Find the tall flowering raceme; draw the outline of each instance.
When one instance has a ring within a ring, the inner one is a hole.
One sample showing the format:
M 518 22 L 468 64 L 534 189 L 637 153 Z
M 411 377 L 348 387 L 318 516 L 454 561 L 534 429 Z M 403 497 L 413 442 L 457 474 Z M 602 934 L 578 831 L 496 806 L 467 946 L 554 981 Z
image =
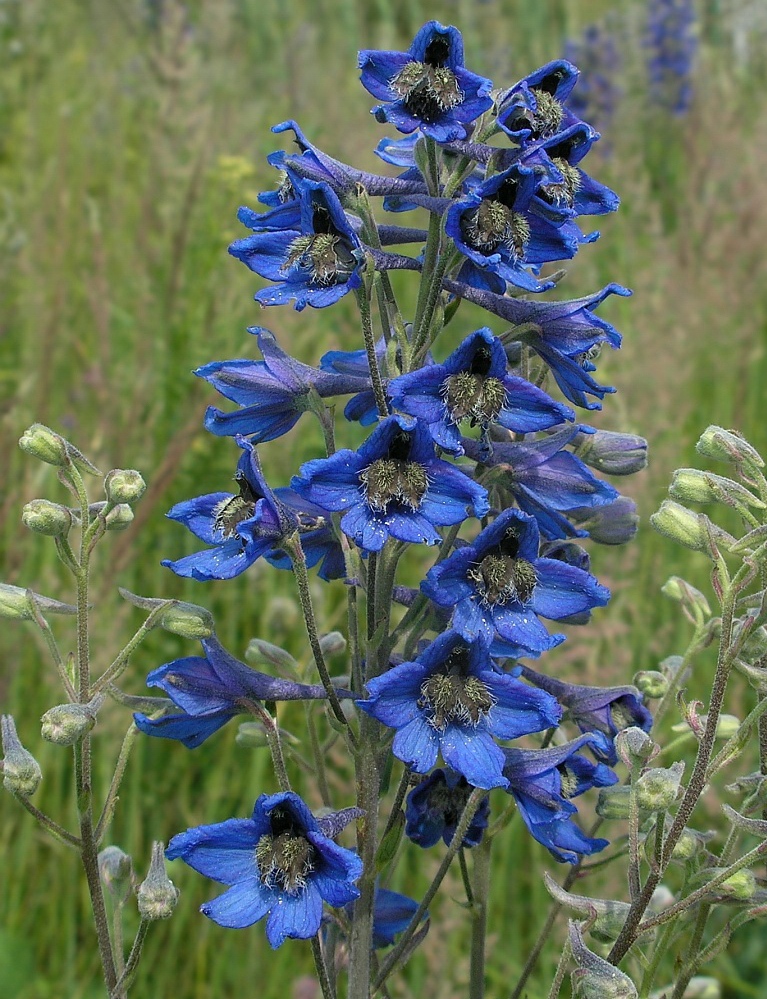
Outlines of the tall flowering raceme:
M 646 50 L 646 61 L 651 101 L 676 115 L 682 115 L 689 109 L 693 95 L 692 71 L 697 48 L 697 19 L 693 0 L 651 0 L 647 8 L 647 19 L 644 43 Z
M 228 887 L 201 910 L 221 926 L 245 928 L 264 918 L 269 943 L 310 938 L 324 999 L 334 996 L 341 941 L 348 941 L 348 997 L 366 999 L 423 938 L 445 864 L 421 905 L 382 888 L 394 875 L 402 831 L 421 849 L 487 850 L 506 825 L 491 818 L 515 806 L 532 833 L 557 860 L 574 863 L 608 844 L 580 829 L 574 796 L 614 783 L 615 738 L 629 724 L 647 729 L 649 716 L 635 687 L 596 689 L 565 681 L 551 651 L 567 638 L 547 623 L 584 624 L 610 597 L 590 572 L 588 523 L 606 523 L 623 498 L 594 471 L 636 472 L 645 462 L 642 438 L 598 431 L 579 421 L 614 390 L 594 378 L 601 346 L 619 347 L 619 332 L 595 311 L 608 296 L 629 294 L 617 283 L 575 300 L 539 298 L 555 286 L 547 267 L 573 257 L 599 234 L 581 232 L 578 217 L 613 212 L 619 198 L 585 171 L 584 160 L 600 135 L 572 112 L 578 69 L 566 60 L 555 61 L 500 89 L 465 65 L 461 32 L 430 20 L 404 51 L 365 50 L 359 57 L 362 84 L 378 102 L 373 115 L 402 134 L 383 138 L 378 153 L 400 176 L 365 173 L 316 148 L 293 120 L 274 127 L 296 144 L 268 156 L 281 179 L 258 198 L 267 210 L 242 207 L 238 216 L 249 231 L 229 251 L 264 281 L 254 293 L 260 305 L 328 308 L 347 294 L 357 298 L 363 344 L 339 344 L 321 357 L 292 358 L 281 335 L 253 327 L 263 359 L 213 360 L 195 372 L 238 409 L 210 407 L 204 425 L 216 437 L 232 436 L 243 451 L 235 476 L 238 488 L 179 502 L 168 515 L 184 524 L 207 547 L 163 564 L 179 575 L 205 580 L 266 571 L 265 563 L 293 570 L 316 675 L 300 674 L 290 655 L 261 642 L 273 675 L 251 670 L 207 636 L 202 657 L 180 658 L 153 671 L 148 680 L 171 698 L 135 716 L 142 732 L 197 745 L 242 711 L 256 715 L 272 752 L 277 786 L 261 794 L 250 819 L 211 815 L 212 822 L 175 835 L 167 854 Z M 305 780 L 304 799 L 291 787 L 298 774 L 275 716 L 276 701 L 304 699 L 312 719 L 316 772 L 326 769 L 319 732 L 339 731 L 356 770 L 357 797 L 337 801 Z M 315 617 L 307 571 L 319 563 L 319 578 L 345 592 L 350 630 L 344 681 L 331 677 L 326 658 L 332 643 Z M 295 470 L 289 485 L 266 483 L 270 443 L 289 433 L 305 412 L 319 420 L 325 449 Z M 413 271 L 420 281 L 414 313 L 402 314 L 390 278 L 391 270 Z M 344 415 L 355 423 L 356 447 L 335 449 L 335 399 L 349 396 Z M 420 591 L 397 583 L 399 561 L 414 548 L 424 565 Z M 384 212 L 418 211 L 424 216 L 408 227 L 376 217 L 376 199 Z M 484 955 L 474 953 L 472 995 L 480 995 Z M 464 301 L 485 309 L 485 326 L 466 316 Z M 596 540 L 624 541 L 633 530 L 615 528 Z M 373 947 L 394 946 L 379 965 L 370 961 Z M 399 783 L 393 805 L 384 788 Z M 356 819 L 356 840 L 342 830 Z M 410 255 L 385 249 L 412 244 Z M 535 671 L 517 660 L 537 659 Z

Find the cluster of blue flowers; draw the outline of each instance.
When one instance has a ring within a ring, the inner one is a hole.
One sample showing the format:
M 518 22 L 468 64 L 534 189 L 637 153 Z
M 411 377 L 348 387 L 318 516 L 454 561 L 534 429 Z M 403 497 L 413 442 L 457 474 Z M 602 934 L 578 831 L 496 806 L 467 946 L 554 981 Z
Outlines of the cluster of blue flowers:
M 648 5 L 647 25 L 644 42 L 647 52 L 647 66 L 651 101 L 676 115 L 682 115 L 689 109 L 693 95 L 692 71 L 697 48 L 697 18 L 693 0 L 652 0 Z
M 294 121 L 272 129 L 293 134 L 297 148 L 269 156 L 280 180 L 259 198 L 267 210 L 240 209 L 239 218 L 252 233 L 232 244 L 229 251 L 269 283 L 254 295 L 261 305 L 326 308 L 353 292 L 363 315 L 365 350 L 328 352 L 312 366 L 290 357 L 266 328 L 253 328 L 263 359 L 210 362 L 196 372 L 238 409 L 209 408 L 204 425 L 215 435 L 233 437 L 241 449 L 233 492 L 217 492 L 181 502 L 169 513 L 203 542 L 204 549 L 165 564 L 178 575 L 203 580 L 237 577 L 262 557 L 278 568 L 319 565 L 319 576 L 368 591 L 388 578 L 389 592 L 374 599 L 407 605 L 406 619 L 391 633 L 374 621 L 359 677 L 352 668 L 351 690 L 270 677 L 237 661 L 212 637 L 202 640 L 204 656 L 178 659 L 154 671 L 148 680 L 171 698 L 158 714 L 135 716 L 140 730 L 196 747 L 234 716 L 265 702 L 293 699 L 353 699 L 357 709 L 393 731 L 392 752 L 418 780 L 405 802 L 405 835 L 424 848 L 452 839 L 473 788 L 510 794 L 533 836 L 559 860 L 573 863 L 607 844 L 580 831 L 572 799 L 590 788 L 615 783 L 613 736 L 629 724 L 648 729 L 652 719 L 634 687 L 596 688 L 575 685 L 523 665 L 565 641 L 543 622 L 584 623 L 610 596 L 590 573 L 589 555 L 574 538 L 624 544 L 637 528 L 633 504 L 593 471 L 627 475 L 646 464 L 646 443 L 635 436 L 598 431 L 576 420 L 575 409 L 594 411 L 613 388 L 595 377 L 600 348 L 620 346 L 620 334 L 595 311 L 608 296 L 630 294 L 614 283 L 578 300 L 530 299 L 556 285 L 544 265 L 570 258 L 599 234 L 583 234 L 578 219 L 616 210 L 618 197 L 585 172 L 581 163 L 600 135 L 572 111 L 578 69 L 566 60 L 550 62 L 503 91 L 465 67 L 460 31 L 431 21 L 419 31 L 407 52 L 361 51 L 361 82 L 379 103 L 374 116 L 405 135 L 382 140 L 377 153 L 401 172 L 394 178 L 360 171 L 314 147 Z M 168 853 L 229 888 L 202 910 L 222 926 L 245 927 L 264 917 L 270 944 L 317 934 L 325 904 L 349 911 L 363 867 L 358 855 L 334 842 L 344 825 L 361 814 L 355 807 L 315 818 L 297 794 L 284 788 L 257 800 L 253 816 L 189 830 L 173 838 Z M 255 448 L 289 432 L 307 412 L 324 425 L 327 454 L 304 463 L 287 487 L 269 488 Z M 408 544 L 440 545 L 438 558 L 415 593 L 377 570 L 393 566 Z M 412 916 L 416 903 L 382 889 L 376 895 L 373 946 L 389 945 Z M 372 429 L 356 449 L 335 450 L 326 400 L 349 395 L 345 417 Z M 388 275 L 397 269 L 421 273 L 422 286 L 413 321 L 402 320 Z M 481 306 L 507 328 L 499 336 L 486 326 L 452 336 L 462 301 Z M 429 229 L 376 223 L 369 206 L 374 197 L 390 212 L 428 211 Z M 485 797 L 464 834 L 463 846 L 476 846 L 489 822 L 490 800 Z M 506 744 L 545 731 L 544 749 Z M 379 339 L 372 332 L 370 301 L 375 294 L 381 323 Z M 565 399 L 558 401 L 544 389 L 547 371 Z M 386 250 L 416 245 L 416 255 Z M 567 741 L 565 723 L 581 733 Z

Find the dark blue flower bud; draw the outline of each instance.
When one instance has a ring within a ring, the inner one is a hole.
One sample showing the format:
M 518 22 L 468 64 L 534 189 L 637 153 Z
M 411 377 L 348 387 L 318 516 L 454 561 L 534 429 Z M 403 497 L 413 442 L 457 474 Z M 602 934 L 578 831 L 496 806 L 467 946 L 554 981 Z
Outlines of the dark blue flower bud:
M 613 475 L 631 475 L 647 466 L 647 441 L 639 436 L 602 430 L 598 430 L 592 434 L 582 434 L 575 440 L 575 452 L 586 464 L 599 471 Z

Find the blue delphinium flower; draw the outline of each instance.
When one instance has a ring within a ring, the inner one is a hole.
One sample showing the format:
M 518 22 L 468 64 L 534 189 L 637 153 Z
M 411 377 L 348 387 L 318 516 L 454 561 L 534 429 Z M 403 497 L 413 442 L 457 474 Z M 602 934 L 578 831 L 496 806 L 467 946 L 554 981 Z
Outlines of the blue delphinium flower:
M 338 845 L 332 839 L 339 831 L 341 812 L 316 819 L 298 795 L 290 791 L 258 797 L 251 819 L 230 819 L 220 823 L 190 829 L 173 837 L 166 852 L 168 860 L 180 859 L 201 874 L 229 887 L 226 892 L 201 907 L 202 913 L 223 927 L 246 928 L 268 915 L 266 933 L 271 947 L 278 948 L 286 938 L 308 939 L 318 932 L 322 918 L 323 901 L 334 907 L 342 907 L 360 895 L 354 883 L 362 872 L 362 862 L 354 852 Z
M 583 122 L 577 122 L 567 129 L 552 136 L 538 141 L 529 147 L 523 159 L 524 165 L 539 165 L 544 155 L 548 168 L 546 177 L 536 190 L 533 205 L 540 211 L 545 211 L 547 206 L 556 209 L 570 209 L 576 216 L 605 214 L 617 210 L 620 202 L 616 193 L 588 175 L 579 165 L 598 139 L 600 134 Z
M 567 220 L 568 213 L 561 213 L 556 219 L 536 214 L 533 203 L 536 191 L 541 183 L 541 175 L 531 168 L 514 164 L 506 170 L 491 177 L 448 208 L 445 221 L 445 231 L 457 248 L 480 273 L 480 287 L 488 286 L 484 274 L 489 272 L 506 282 L 529 291 L 542 291 L 552 287 L 551 282 L 540 281 L 530 271 L 545 262 L 571 258 L 577 252 L 580 233 L 576 226 Z M 462 278 L 472 285 L 475 270 L 462 271 Z
M 457 296 L 477 304 L 517 326 L 532 326 L 536 332 L 525 336 L 525 341 L 549 366 L 562 392 L 574 404 L 587 409 L 601 409 L 601 402 L 588 400 L 587 396 L 592 395 L 601 400 L 605 394 L 614 392 L 615 388 L 598 384 L 589 373 L 595 369 L 593 361 L 603 343 L 618 349 L 622 338 L 616 329 L 593 312 L 611 294 L 626 296 L 632 293 L 618 284 L 611 284 L 591 295 L 575 300 L 555 302 L 524 300 L 473 288 L 460 282 L 444 281 L 444 287 Z
M 320 359 L 319 366 L 322 371 L 365 380 L 366 387 L 351 398 L 344 409 L 344 416 L 351 421 L 357 421 L 363 426 L 367 426 L 377 421 L 379 417 L 375 395 L 373 389 L 367 352 L 364 348 L 352 351 L 332 350 L 325 353 Z M 382 369 L 385 362 L 387 345 L 382 337 L 375 345 L 375 352 L 379 365 Z
M 547 137 L 563 130 L 578 120 L 564 105 L 578 80 L 579 71 L 576 66 L 565 60 L 555 60 L 539 68 L 515 84 L 499 97 L 497 123 L 518 145 L 525 146 L 538 139 Z
M 612 766 L 618 761 L 613 741 L 616 734 L 623 729 L 634 725 L 649 733 L 653 722 L 652 714 L 643 703 L 642 694 L 633 686 L 599 687 L 571 684 L 547 675 L 538 673 L 524 666 L 521 671 L 527 680 L 555 697 L 566 711 L 565 720 L 571 720 L 582 732 L 600 733 L 606 737 L 604 743 L 592 743 L 592 752 L 601 760 Z
M 515 442 L 493 442 L 488 449 L 464 437 L 466 454 L 494 469 L 493 482 L 511 494 L 520 508 L 535 517 L 542 535 L 548 539 L 583 536 L 586 532 L 575 527 L 566 515 L 569 510 L 604 506 L 616 500 L 619 494 L 611 485 L 597 478 L 581 460 L 564 447 L 580 434 L 577 427 L 571 427 L 538 439 Z
M 450 770 L 437 768 L 408 794 L 405 813 L 406 820 L 405 833 L 412 841 L 424 848 L 433 847 L 440 839 L 449 846 L 462 813 L 473 789 L 463 776 Z M 480 802 L 462 842 L 462 847 L 469 848 L 478 845 L 489 822 L 490 808 L 489 798 L 485 797 Z
M 152 719 L 141 713 L 133 714 L 136 726 L 147 735 L 177 740 L 190 749 L 198 746 L 235 716 L 247 712 L 249 701 L 273 701 L 327 698 L 327 693 L 322 685 L 308 685 L 270 676 L 252 669 L 227 652 L 214 635 L 201 640 L 204 656 L 192 656 L 174 660 L 150 672 L 147 678 L 147 686 L 161 688 L 181 712 Z
M 270 331 L 260 327 L 252 327 L 247 330 L 256 336 L 264 361 L 241 359 L 209 363 L 193 372 L 210 383 L 226 398 L 244 407 L 235 412 L 224 412 L 212 406 L 205 414 L 205 428 L 219 436 L 243 435 L 251 438 L 252 443 L 260 443 L 276 439 L 289 431 L 310 406 L 310 394 L 313 390 L 322 398 L 359 392 L 366 388 L 369 379 L 330 373 L 299 362 L 283 351 Z
M 364 255 L 359 238 L 345 214 L 336 194 L 326 183 L 290 177 L 298 199 L 298 206 L 288 205 L 284 228 L 263 230 L 263 216 L 246 209 L 240 209 L 240 220 L 255 230 L 253 235 L 230 244 L 229 251 L 252 270 L 276 284 L 256 293 L 255 298 L 262 305 L 285 304 L 292 300 L 299 311 L 307 305 L 319 308 L 330 305 L 361 285 L 361 270 L 364 263 Z M 265 215 L 273 217 L 279 208 Z
M 233 578 L 243 572 L 259 558 L 279 545 L 282 539 L 297 529 L 297 519 L 278 500 L 263 477 L 255 448 L 244 438 L 236 437 L 237 442 L 244 452 L 238 463 L 235 478 L 239 488 L 238 495 L 222 492 L 203 495 L 175 505 L 166 516 L 182 523 L 197 537 L 211 547 L 175 561 L 163 559 L 162 564 L 178 575 L 202 581 Z
M 469 642 L 480 636 L 490 643 L 493 655 L 536 656 L 561 642 L 564 636 L 549 634 L 538 617 L 558 620 L 607 603 L 610 592 L 587 573 L 560 560 L 539 557 L 539 532 L 535 519 L 514 508 L 506 510 L 470 544 L 453 552 L 448 558 L 432 567 L 420 588 L 438 605 L 455 607 L 451 625 Z
M 365 50 L 358 53 L 362 84 L 373 96 L 385 102 L 372 110 L 379 122 L 390 122 L 402 133 L 411 133 L 420 128 L 423 134 L 439 142 L 466 138 L 469 132 L 467 126 L 493 105 L 490 96 L 492 82 L 465 69 L 462 37 L 457 28 L 430 21 L 419 30 L 407 52 Z
M 369 699 L 357 701 L 358 707 L 396 731 L 391 751 L 417 773 L 427 773 L 434 765 L 439 754 L 449 766 L 477 788 L 506 787 L 502 774 L 503 754 L 494 739 L 510 739 L 556 725 L 562 712 L 553 697 L 530 696 L 542 693 L 495 669 L 483 638 L 469 644 L 453 629 L 433 640 L 415 661 L 401 663 L 365 684 Z
M 527 433 L 547 428 L 566 420 L 575 419 L 572 410 L 554 401 L 544 392 L 526 380 L 509 373 L 507 359 L 502 344 L 486 326 L 468 336 L 442 364 L 433 364 L 399 377 L 389 382 L 387 391 L 395 407 L 426 422 L 434 442 L 445 450 L 458 455 L 463 453 L 459 424 L 465 420 L 486 432 L 492 422 L 518 433 Z
M 376 888 L 374 899 L 372 944 L 375 949 L 393 945 L 398 934 L 406 929 L 419 907 L 419 903 L 412 899 L 397 892 L 381 888 Z M 429 916 L 425 913 L 424 920 Z
M 326 515 L 326 511 L 299 495 L 289 487 L 278 487 L 273 491 L 279 500 L 297 516 L 299 537 L 308 569 L 319 564 L 318 576 L 326 581 L 345 577 L 346 571 L 343 550 L 333 528 L 332 523 Z M 293 564 L 289 554 L 283 549 L 275 549 L 265 555 L 266 560 L 276 568 L 292 571 Z
M 485 490 L 457 468 L 435 457 L 434 446 L 425 425 L 408 417 L 394 416 L 383 420 L 357 452 L 344 449 L 325 459 L 306 462 L 291 483 L 295 491 L 326 511 L 345 512 L 340 525 L 343 532 L 368 551 L 379 551 L 390 537 L 406 542 L 434 544 L 442 539 L 436 527 L 460 523 L 468 516 L 483 517 L 489 509 Z
M 688 110 L 692 100 L 692 69 L 697 46 L 695 31 L 696 21 L 694 0 L 650 0 L 647 12 L 647 25 L 644 43 L 648 51 L 647 62 L 651 101 L 677 115 L 682 115 Z
M 505 764 L 503 772 L 509 782 L 508 792 L 514 796 L 521 816 L 534 838 L 545 846 L 559 862 L 577 863 L 581 855 L 589 855 L 605 848 L 609 844 L 606 839 L 587 837 L 571 819 L 578 811 L 569 799 L 593 787 L 609 786 L 617 782 L 617 776 L 605 764 L 592 762 L 577 752 L 585 746 L 593 746 L 598 737 L 587 734 L 561 746 L 540 750 L 504 749 Z

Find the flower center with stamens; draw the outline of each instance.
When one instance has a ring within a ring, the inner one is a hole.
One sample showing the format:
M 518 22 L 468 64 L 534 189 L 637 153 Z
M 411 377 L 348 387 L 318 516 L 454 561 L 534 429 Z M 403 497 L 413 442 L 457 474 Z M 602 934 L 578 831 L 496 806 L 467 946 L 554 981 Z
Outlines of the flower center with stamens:
M 399 501 L 413 512 L 420 507 L 428 486 L 428 476 L 425 468 L 421 464 L 409 460 L 411 441 L 409 432 L 400 430 L 394 437 L 389 447 L 388 456 L 377 459 L 360 472 L 359 478 L 364 487 L 367 501 L 372 510 L 376 512 L 385 512 L 390 502 Z
M 256 862 L 262 882 L 268 887 L 278 887 L 283 889 L 289 894 L 296 894 L 306 887 L 308 874 L 314 869 L 315 848 L 304 836 L 297 832 L 289 816 L 276 808 L 271 817 L 272 833 L 263 834 L 256 845 L 255 854 Z
M 444 778 L 433 785 L 428 794 L 428 810 L 441 814 L 445 825 L 449 827 L 457 823 L 471 794 L 472 788 L 462 775 L 456 785 L 452 788 L 448 785 Z
M 224 540 L 236 535 L 239 524 L 249 519 L 254 515 L 256 502 L 259 498 L 246 478 L 244 472 L 236 472 L 235 479 L 239 487 L 239 495 L 223 500 L 215 507 L 213 518 L 213 533 L 220 533 Z
M 458 645 L 449 656 L 440 670 L 423 682 L 420 689 L 419 708 L 430 711 L 429 723 L 437 730 L 443 731 L 448 723 L 469 724 L 476 726 L 493 705 L 495 701 L 484 683 L 477 677 L 469 673 L 469 653 L 467 648 Z
M 329 286 L 344 282 L 350 277 L 356 265 L 356 261 L 346 242 L 338 235 L 328 232 L 315 233 L 317 234 L 299 236 L 290 243 L 282 270 L 286 272 L 295 267 L 308 272 L 310 282 L 324 286 Z
M 562 797 L 566 799 L 573 797 L 577 790 L 579 780 L 577 774 L 564 764 L 560 764 L 556 768 L 560 776 L 561 781 L 560 790 Z
M 535 86 L 536 110 L 533 116 L 533 130 L 535 138 L 549 134 L 554 134 L 560 129 L 564 116 L 564 109 L 561 103 L 546 90 Z
M 461 220 L 462 235 L 467 244 L 484 255 L 490 255 L 504 244 L 515 257 L 523 256 L 525 247 L 530 238 L 530 227 L 526 218 L 500 201 L 491 199 L 484 199 L 474 211 L 465 213 Z
M 537 583 L 537 574 L 534 565 L 525 559 L 516 557 L 519 547 L 518 539 L 514 528 L 509 528 L 497 546 L 487 553 L 479 563 L 474 563 L 467 571 L 467 577 L 474 583 L 481 602 L 486 605 L 502 605 L 510 601 L 526 604 L 531 598 Z
M 632 712 L 627 704 L 623 702 L 622 697 L 609 704 L 609 711 L 611 719 L 617 730 L 619 731 L 632 726 L 636 723 Z
M 559 157 L 552 157 L 552 161 L 563 176 L 563 182 L 542 185 L 538 192 L 552 204 L 563 204 L 569 207 L 573 206 L 576 195 L 582 184 L 580 171 L 566 160 Z
M 426 62 L 410 61 L 391 79 L 390 88 L 403 101 L 406 108 L 412 115 L 427 123 L 435 122 L 441 115 L 462 103 L 464 95 L 452 70 L 444 66 L 436 66 Z
M 496 420 L 506 401 L 506 390 L 501 380 L 492 376 L 487 376 L 491 357 L 490 352 L 484 345 L 476 351 L 469 370 L 455 373 L 447 378 L 440 389 L 449 418 L 454 423 L 458 423 L 469 417 L 472 426 L 479 424 L 483 427 Z

